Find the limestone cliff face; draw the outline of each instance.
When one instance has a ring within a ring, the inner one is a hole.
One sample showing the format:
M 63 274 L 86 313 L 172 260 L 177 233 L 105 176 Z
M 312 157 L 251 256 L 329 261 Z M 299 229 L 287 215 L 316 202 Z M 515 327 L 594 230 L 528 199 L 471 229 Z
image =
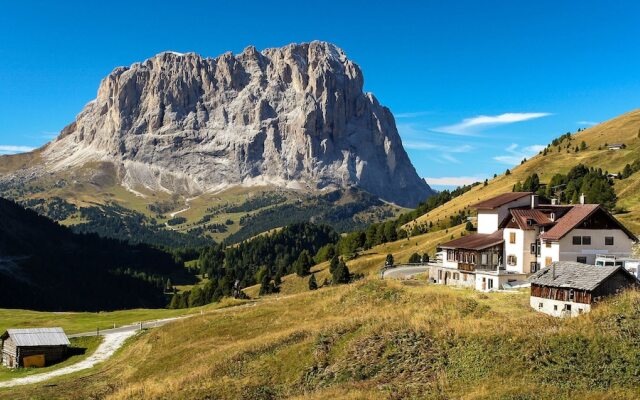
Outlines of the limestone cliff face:
M 433 192 L 417 174 L 402 146 L 392 114 L 369 93 L 363 93 L 363 77 L 360 68 L 334 45 L 322 41 L 257 51 L 253 46 L 236 55 L 226 53 L 216 58 L 203 58 L 193 53 L 183 54 L 166 52 L 131 66 L 117 68 L 101 82 L 96 99 L 88 104 L 71 124 L 42 152 L 49 171 L 61 170 L 93 161 L 110 161 L 114 163 L 125 186 L 194 194 L 222 189 L 234 185 L 259 185 L 264 184 L 311 189 L 356 186 L 389 201 L 411 207 Z

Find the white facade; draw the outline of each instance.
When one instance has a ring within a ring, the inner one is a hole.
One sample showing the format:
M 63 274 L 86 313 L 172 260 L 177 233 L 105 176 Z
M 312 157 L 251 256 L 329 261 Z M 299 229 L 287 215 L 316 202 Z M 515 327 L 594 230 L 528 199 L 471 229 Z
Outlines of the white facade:
M 542 312 L 555 317 L 564 317 L 577 316 L 590 311 L 591 309 L 591 305 L 587 304 L 565 301 L 561 301 L 532 296 L 530 298 L 530 306 L 537 311 Z
M 531 196 L 525 196 L 523 197 L 491 210 L 484 210 L 482 209 L 478 210 L 477 227 L 477 232 L 489 234 L 497 231 L 501 222 L 510 214 L 510 208 L 527 206 L 531 204 Z
M 617 227 L 609 229 L 593 229 L 575 228 L 563 234 L 559 240 L 542 239 L 544 232 L 557 227 L 563 217 L 571 212 L 584 217 L 573 226 L 612 226 L 611 224 L 581 223 L 593 215 L 601 218 L 610 218 L 602 214 L 592 214 L 596 212 L 607 213 L 594 205 L 567 206 L 551 205 L 538 205 L 537 196 L 531 194 L 491 209 L 477 209 L 477 233 L 483 235 L 496 234 L 502 226 L 503 244 L 497 243 L 492 244 L 487 238 L 487 246 L 491 246 L 495 249 L 493 267 L 487 270 L 485 259 L 487 252 L 475 242 L 450 243 L 449 252 L 455 252 L 455 260 L 447 256 L 447 249 L 439 254 L 442 261 L 441 267 L 451 271 L 466 271 L 465 280 L 455 279 L 453 275 L 447 275 L 445 270 L 442 278 L 433 278 L 439 283 L 469 285 L 468 275 L 473 274 L 473 286 L 476 290 L 488 291 L 501 289 L 505 283 L 523 280 L 529 275 L 558 261 L 569 261 L 595 265 L 596 254 L 623 256 L 628 257 L 634 242 L 626 231 Z M 574 243 L 574 236 L 580 238 L 580 244 Z M 457 273 L 455 278 L 462 278 Z M 485 206 L 492 202 L 484 202 Z
M 588 264 L 595 265 L 595 259 L 597 254 L 606 254 L 624 257 L 630 256 L 632 247 L 634 243 L 621 229 L 574 229 L 565 236 L 559 242 L 559 257 L 558 261 L 578 261 L 578 257 L 583 257 L 585 261 L 580 261 Z M 573 245 L 573 236 L 590 237 L 590 244 Z M 605 237 L 613 238 L 613 245 L 607 245 L 605 241 Z

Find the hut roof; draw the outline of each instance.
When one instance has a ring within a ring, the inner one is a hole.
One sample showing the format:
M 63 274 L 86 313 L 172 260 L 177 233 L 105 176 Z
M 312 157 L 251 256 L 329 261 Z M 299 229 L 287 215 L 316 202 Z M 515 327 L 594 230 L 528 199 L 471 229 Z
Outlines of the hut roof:
M 554 263 L 549 267 L 543 269 L 528 278 L 530 282 L 537 285 L 564 288 L 569 288 L 592 291 L 597 287 L 605 280 L 618 271 L 622 271 L 632 277 L 622 266 L 596 266 L 567 261 L 559 261 Z M 555 279 L 553 272 L 555 266 Z
M 16 346 L 26 347 L 31 346 L 48 346 L 71 345 L 63 329 L 59 327 L 54 327 L 52 328 L 42 328 L 20 329 L 8 329 L 1 337 L 4 341 L 10 336 L 14 341 Z

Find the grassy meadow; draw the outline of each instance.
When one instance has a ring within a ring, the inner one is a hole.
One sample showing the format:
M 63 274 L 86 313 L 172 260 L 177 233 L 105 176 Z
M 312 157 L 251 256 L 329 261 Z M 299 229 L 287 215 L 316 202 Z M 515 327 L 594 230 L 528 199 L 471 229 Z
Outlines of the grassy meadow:
M 143 321 L 147 321 L 216 310 L 222 308 L 243 304 L 243 301 L 232 299 L 226 299 L 221 302 L 187 309 L 136 309 L 105 312 L 45 312 L 15 309 L 0 309 L 0 333 L 9 328 L 45 327 L 57 326 L 62 327 L 67 334 L 95 331 L 96 328 L 105 329 L 113 328 L 114 324 L 118 326 L 131 324 Z
M 280 398 L 415 399 L 636 399 L 640 385 L 637 332 L 640 328 L 640 292 L 628 292 L 599 306 L 591 313 L 575 319 L 556 319 L 530 310 L 526 292 L 486 294 L 417 282 L 409 284 L 370 277 L 356 283 L 277 297 L 267 296 L 250 307 L 231 308 L 182 320 L 140 335 L 114 357 L 81 378 L 58 378 L 47 385 L 34 385 L 0 392 L 0 396 L 15 399 L 37 398 L 164 399 L 276 399 Z

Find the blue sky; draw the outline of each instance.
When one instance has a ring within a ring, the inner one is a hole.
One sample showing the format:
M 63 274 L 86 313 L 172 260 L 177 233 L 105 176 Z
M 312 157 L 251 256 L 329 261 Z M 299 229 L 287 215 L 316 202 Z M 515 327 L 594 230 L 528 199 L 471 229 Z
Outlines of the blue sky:
M 2 2 L 0 12 L 0 154 L 21 151 L 42 145 L 53 138 L 96 94 L 99 81 L 116 66 L 132 64 L 165 50 L 192 52 L 214 57 L 228 50 L 238 52 L 251 43 L 260 49 L 313 40 L 325 40 L 337 44 L 363 69 L 366 88 L 394 113 L 404 144 L 419 174 L 438 187 L 489 177 L 517 163 L 560 134 L 612 118 L 640 106 L 640 3 L 633 1 L 456 1 L 399 1 L 388 4 L 361 1 L 287 2 L 182 1 L 178 2 L 80 2 Z

